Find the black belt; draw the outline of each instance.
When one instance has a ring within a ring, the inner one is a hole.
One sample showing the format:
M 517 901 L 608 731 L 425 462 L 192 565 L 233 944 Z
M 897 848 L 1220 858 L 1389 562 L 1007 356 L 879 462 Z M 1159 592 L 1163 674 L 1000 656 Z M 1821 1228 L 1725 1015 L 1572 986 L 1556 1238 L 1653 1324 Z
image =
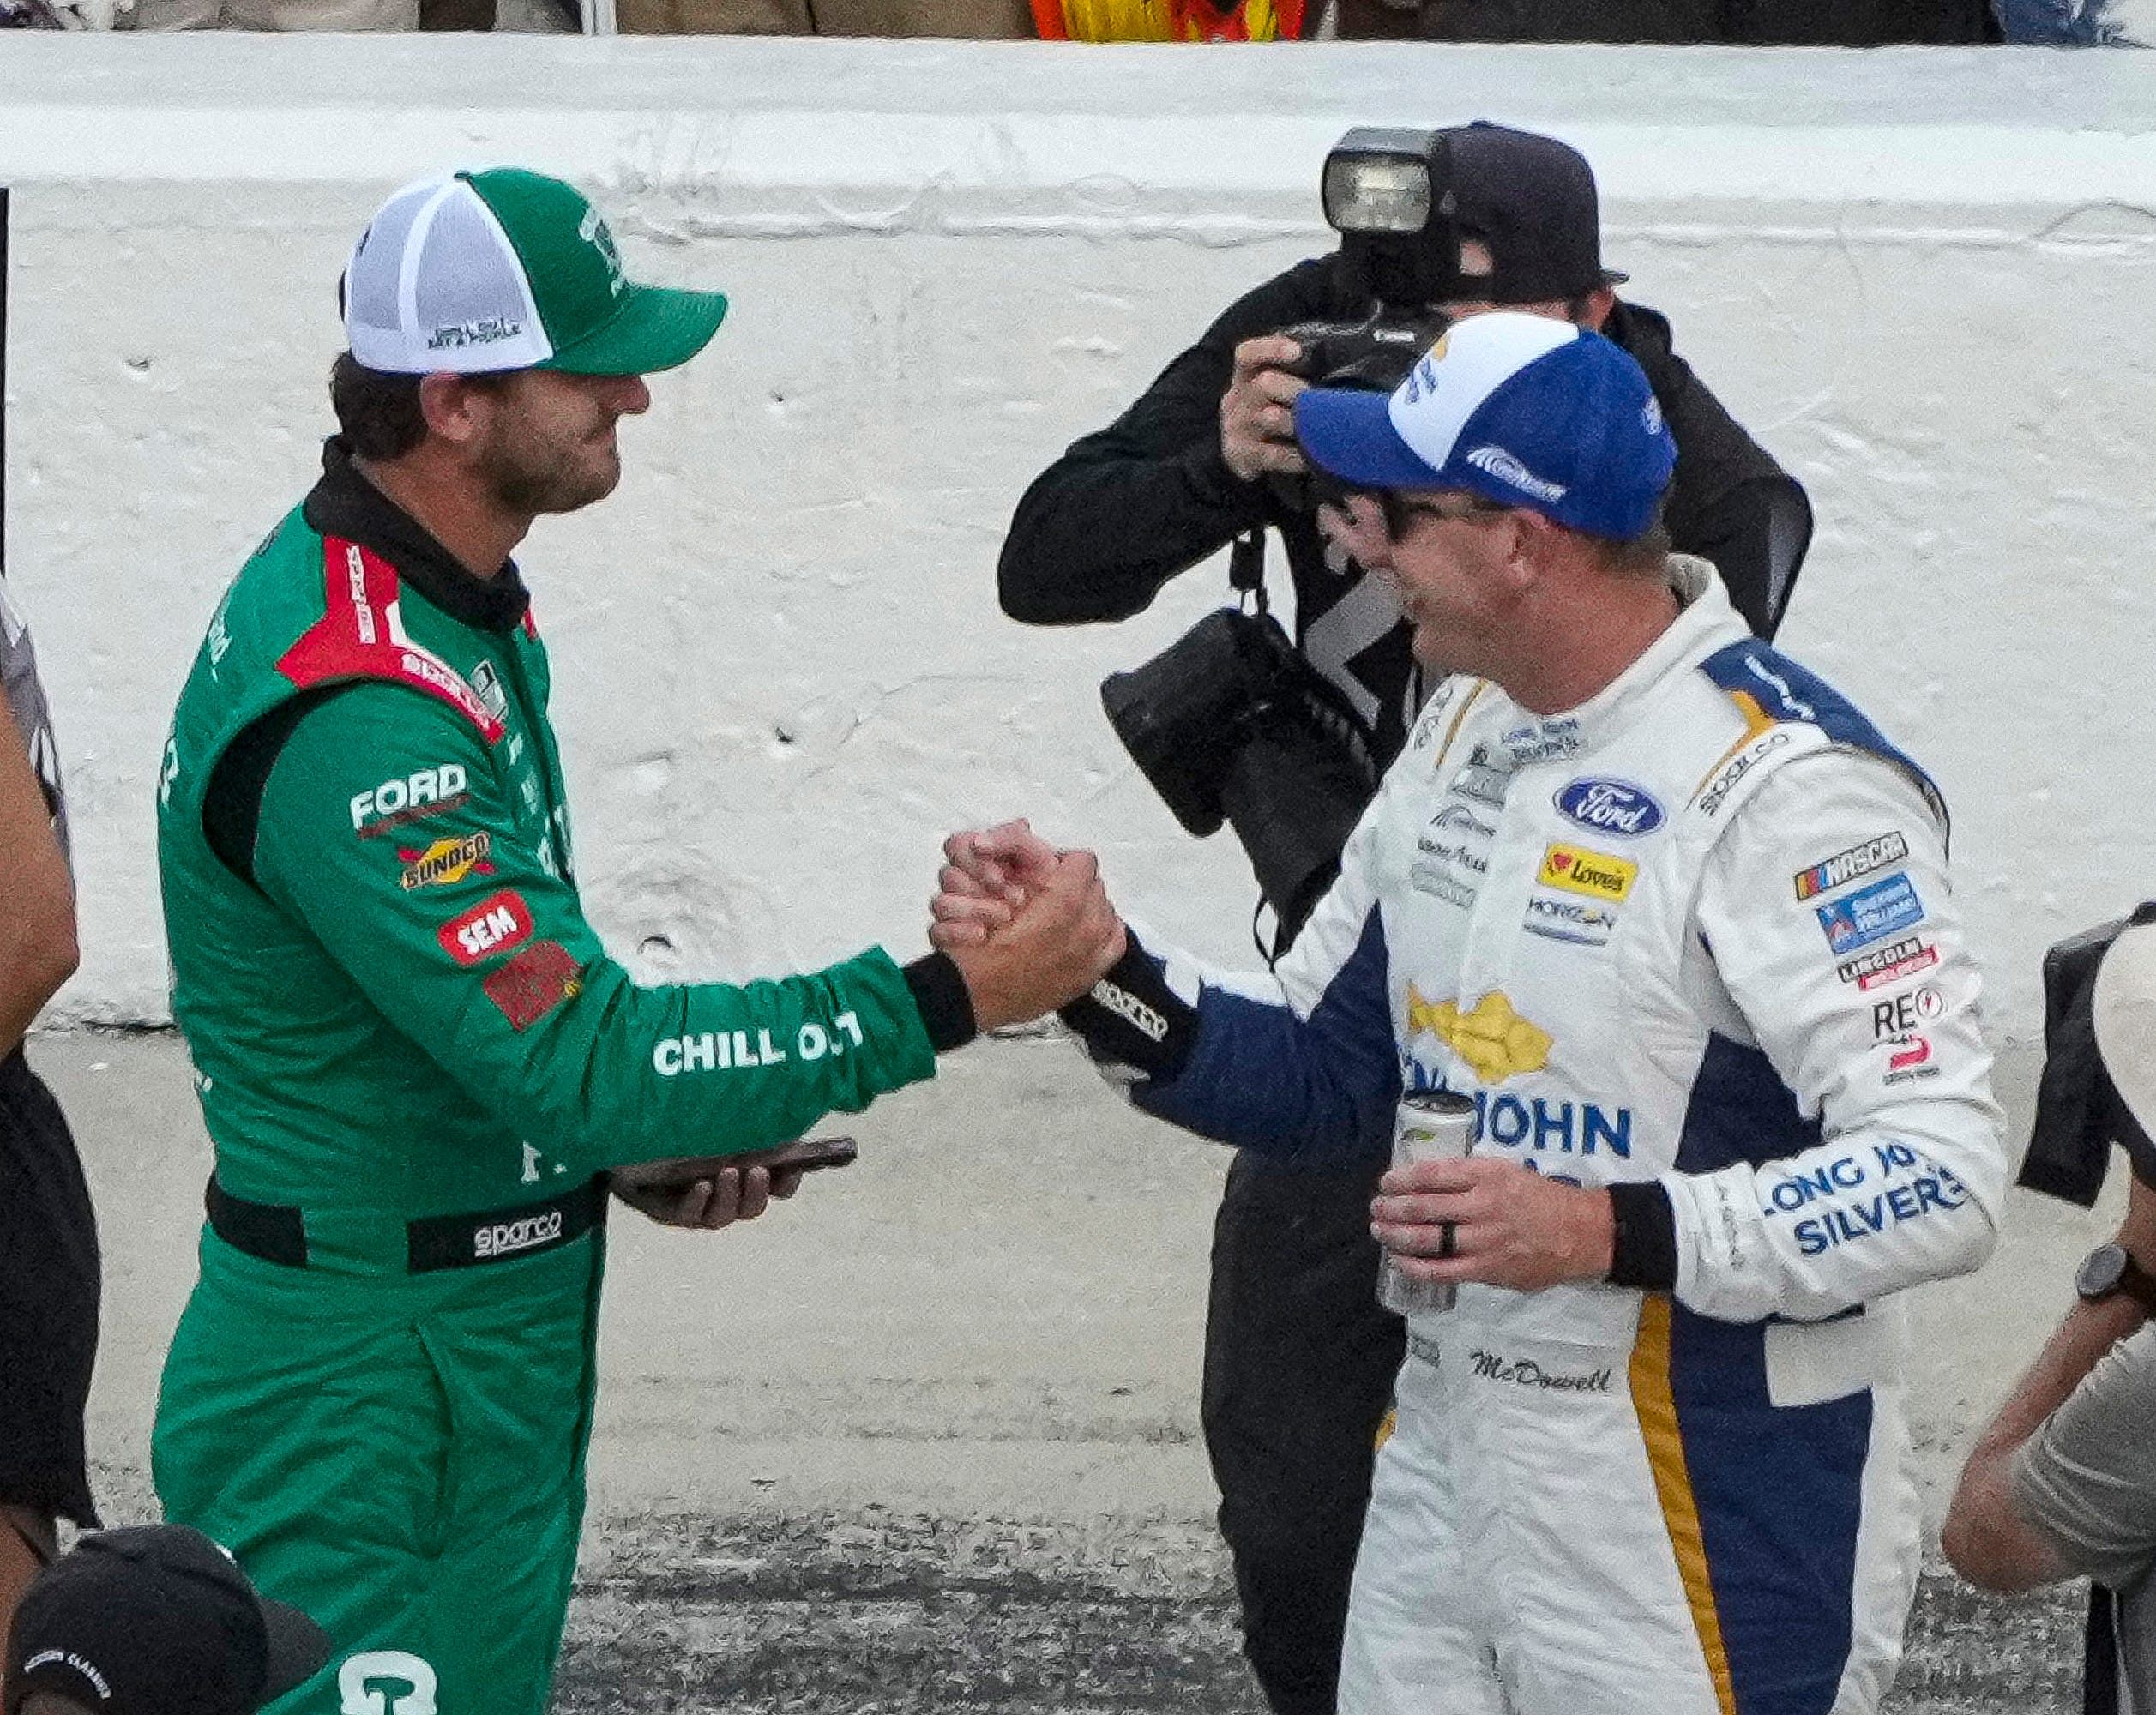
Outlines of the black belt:
M 493 1210 L 421 1218 L 406 1223 L 407 1273 L 419 1273 L 509 1261 L 557 1249 L 573 1242 L 604 1221 L 608 1191 L 606 1176 L 599 1175 L 559 1196 Z M 308 1249 L 303 1211 L 295 1207 L 254 1202 L 226 1192 L 212 1176 L 206 1189 L 205 1204 L 210 1226 L 225 1243 L 258 1259 L 290 1267 L 306 1267 Z

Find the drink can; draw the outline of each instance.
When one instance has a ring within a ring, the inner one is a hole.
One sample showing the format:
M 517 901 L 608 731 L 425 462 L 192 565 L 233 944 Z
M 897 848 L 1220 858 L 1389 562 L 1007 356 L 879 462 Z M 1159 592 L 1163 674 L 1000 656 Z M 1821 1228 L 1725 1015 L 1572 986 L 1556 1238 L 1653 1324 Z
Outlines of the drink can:
M 1423 1091 L 1405 1094 L 1397 1109 L 1393 1157 L 1394 1167 L 1436 1159 L 1462 1158 L 1469 1155 L 1476 1110 L 1471 1098 L 1450 1091 Z M 1452 1284 L 1417 1280 L 1402 1274 L 1390 1252 L 1383 1256 L 1377 1296 L 1382 1306 L 1404 1315 L 1448 1310 L 1454 1307 L 1457 1290 Z

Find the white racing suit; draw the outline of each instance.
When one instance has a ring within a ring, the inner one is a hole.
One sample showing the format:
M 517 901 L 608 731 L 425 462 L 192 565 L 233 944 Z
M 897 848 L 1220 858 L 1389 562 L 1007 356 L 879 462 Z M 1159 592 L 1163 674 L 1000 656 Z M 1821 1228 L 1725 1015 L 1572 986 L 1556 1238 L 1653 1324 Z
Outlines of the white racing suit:
M 1439 689 L 1346 851 L 1341 877 L 1269 982 L 1226 978 L 1141 948 L 1069 1016 L 1097 1056 L 1136 1065 L 1132 1097 L 1147 1111 L 1230 1143 L 1308 1158 L 1388 1128 L 1401 1086 L 1467 1092 L 1478 1104 L 1477 1151 L 1588 1186 L 1649 1182 L 1668 1290 L 1575 1284 L 1530 1293 L 1470 1285 L 1451 1313 L 1412 1316 L 1394 1429 L 1382 1450 L 1354 1582 L 1339 1705 L 1345 1715 L 1815 1715 L 1872 1710 L 1892 1679 L 1918 1568 L 1919 1524 L 1902 1414 L 1900 1288 L 1976 1268 L 1990 1249 L 2006 1171 L 1972 961 L 1946 881 L 1944 813 L 1928 779 L 1829 686 L 1749 635 L 1706 567 L 1672 559 L 1685 606 L 1671 629 L 1609 689 L 1568 713 L 1539 719 L 1486 682 L 1455 678 Z

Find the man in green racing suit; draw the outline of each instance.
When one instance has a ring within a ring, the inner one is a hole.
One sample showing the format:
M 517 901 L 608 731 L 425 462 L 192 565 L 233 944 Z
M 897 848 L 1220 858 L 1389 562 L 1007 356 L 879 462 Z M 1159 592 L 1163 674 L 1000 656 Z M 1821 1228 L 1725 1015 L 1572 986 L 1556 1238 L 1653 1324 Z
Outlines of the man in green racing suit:
M 331 376 L 340 424 L 320 483 L 248 561 L 217 611 L 179 701 L 160 784 L 160 851 L 177 1019 L 188 1040 L 216 1160 L 197 1284 L 167 1357 L 154 1441 L 154 1478 L 167 1515 L 227 1544 L 264 1591 L 316 1615 L 338 1645 L 329 1665 L 275 1707 L 345 1715 L 534 1715 L 545 1709 L 574 1571 L 582 1503 L 608 1169 L 656 1158 L 732 1154 L 794 1139 L 820 1116 L 933 1074 L 936 1051 L 1082 993 L 1119 952 L 1121 934 L 1083 858 L 1035 901 L 1030 944 L 983 959 L 933 954 L 902 969 L 878 948 L 812 974 L 735 985 L 635 986 L 583 919 L 548 702 L 548 659 L 510 552 L 538 514 L 575 509 L 610 493 L 620 476 L 616 422 L 649 406 L 642 374 L 686 362 L 715 332 L 726 300 L 629 282 L 597 211 L 559 181 L 504 169 L 431 180 L 392 196 L 360 240 L 343 283 L 348 351 Z M 769 1184 L 763 1169 L 724 1177 L 723 1217 L 760 1210 Z

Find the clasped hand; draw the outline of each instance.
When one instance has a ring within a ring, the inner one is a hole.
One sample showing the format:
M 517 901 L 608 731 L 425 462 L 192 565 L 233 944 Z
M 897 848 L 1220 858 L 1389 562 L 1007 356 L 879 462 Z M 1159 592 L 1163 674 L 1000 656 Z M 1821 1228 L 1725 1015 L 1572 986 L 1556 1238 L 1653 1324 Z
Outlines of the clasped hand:
M 1041 839 L 1022 819 L 990 828 L 953 834 L 946 840 L 938 892 L 930 902 L 930 942 L 956 964 L 967 985 L 979 1028 L 985 1030 L 1037 1019 L 1082 995 L 1122 957 L 1127 945 L 1123 925 L 1107 898 L 1092 852 L 1059 851 Z
M 1371 1231 L 1406 1277 L 1433 1282 L 1476 1282 L 1529 1291 L 1569 1281 L 1604 1279 L 1610 1269 L 1614 1235 L 1609 1194 L 1551 1180 L 1516 1163 L 1491 1157 L 1424 1161 L 1389 1170 L 1380 1181 L 1380 1194 L 1373 1200 Z

